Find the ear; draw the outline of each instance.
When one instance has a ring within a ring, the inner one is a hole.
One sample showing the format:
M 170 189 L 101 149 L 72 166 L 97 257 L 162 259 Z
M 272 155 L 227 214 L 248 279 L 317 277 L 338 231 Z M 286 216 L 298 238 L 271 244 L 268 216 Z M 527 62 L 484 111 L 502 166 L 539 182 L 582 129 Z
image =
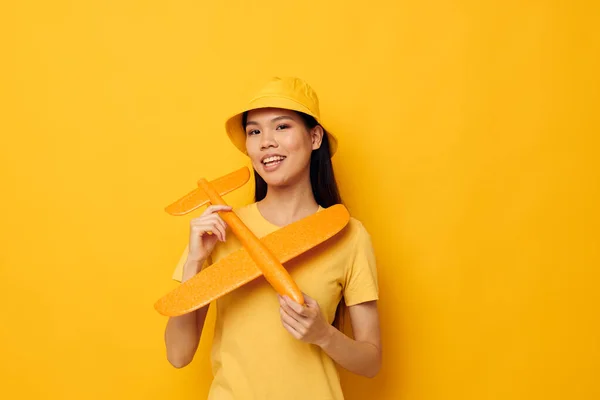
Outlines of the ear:
M 312 149 L 314 150 L 319 149 L 322 143 L 322 141 L 324 133 L 322 126 L 318 125 L 311 129 L 310 133 L 312 145 Z

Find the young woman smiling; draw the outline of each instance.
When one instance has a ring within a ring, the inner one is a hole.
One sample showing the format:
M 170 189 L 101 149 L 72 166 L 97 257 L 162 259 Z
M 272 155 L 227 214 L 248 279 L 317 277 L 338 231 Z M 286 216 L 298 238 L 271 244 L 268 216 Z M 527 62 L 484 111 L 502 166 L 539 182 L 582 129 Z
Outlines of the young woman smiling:
M 209 394 L 209 400 L 252 399 L 344 399 L 335 364 L 360 375 L 374 377 L 380 369 L 382 355 L 377 304 L 378 292 L 375 258 L 368 232 L 358 220 L 351 218 L 347 227 L 324 245 L 314 249 L 290 263 L 289 272 L 304 294 L 305 304 L 301 305 L 276 293 L 264 279 L 259 279 L 238 289 L 216 301 L 217 312 L 211 357 L 214 377 Z M 235 212 L 256 235 L 261 237 L 289 224 L 341 202 L 331 160 L 339 141 L 321 122 L 317 95 L 307 83 L 297 78 L 274 78 L 261 89 L 246 107 L 226 121 L 226 130 L 233 144 L 250 158 L 255 174 L 255 202 L 235 210 L 225 206 L 211 206 L 199 217 L 191 221 L 188 247 L 174 273 L 174 279 L 183 282 L 197 274 L 201 269 L 237 250 L 241 246 L 235 235 L 228 235 L 226 223 L 219 217 L 218 212 Z M 167 358 L 175 367 L 182 367 L 191 362 L 197 349 L 208 306 L 191 313 L 169 319 L 165 333 Z M 339 319 L 346 306 L 354 333 L 352 339 L 340 330 Z

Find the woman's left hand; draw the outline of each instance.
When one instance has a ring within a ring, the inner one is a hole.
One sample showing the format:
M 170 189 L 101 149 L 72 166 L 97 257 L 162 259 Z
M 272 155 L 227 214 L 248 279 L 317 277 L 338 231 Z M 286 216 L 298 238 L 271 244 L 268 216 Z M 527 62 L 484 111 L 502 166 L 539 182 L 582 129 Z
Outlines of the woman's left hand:
M 304 294 L 305 307 L 295 302 L 288 297 L 278 295 L 280 304 L 280 313 L 283 326 L 289 333 L 297 339 L 308 343 L 323 347 L 327 340 L 331 337 L 333 326 L 328 324 L 320 309 L 319 305 L 315 300 Z

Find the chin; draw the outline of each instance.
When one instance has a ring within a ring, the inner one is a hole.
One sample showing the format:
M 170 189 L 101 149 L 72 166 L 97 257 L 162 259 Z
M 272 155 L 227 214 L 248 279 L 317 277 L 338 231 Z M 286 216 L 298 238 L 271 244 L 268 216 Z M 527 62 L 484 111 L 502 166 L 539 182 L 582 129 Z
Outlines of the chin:
M 283 177 L 279 178 L 275 177 L 267 177 L 267 179 L 264 179 L 264 176 L 263 178 L 269 187 L 275 187 L 280 188 L 285 187 L 290 185 L 289 180 Z

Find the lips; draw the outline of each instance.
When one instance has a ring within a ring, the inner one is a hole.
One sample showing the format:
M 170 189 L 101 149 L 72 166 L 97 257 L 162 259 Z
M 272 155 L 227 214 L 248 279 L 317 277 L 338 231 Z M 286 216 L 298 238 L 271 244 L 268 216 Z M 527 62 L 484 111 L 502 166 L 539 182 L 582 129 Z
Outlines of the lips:
M 266 166 L 272 166 L 280 163 L 286 158 L 285 156 L 277 155 L 266 155 L 261 161 L 261 163 Z

